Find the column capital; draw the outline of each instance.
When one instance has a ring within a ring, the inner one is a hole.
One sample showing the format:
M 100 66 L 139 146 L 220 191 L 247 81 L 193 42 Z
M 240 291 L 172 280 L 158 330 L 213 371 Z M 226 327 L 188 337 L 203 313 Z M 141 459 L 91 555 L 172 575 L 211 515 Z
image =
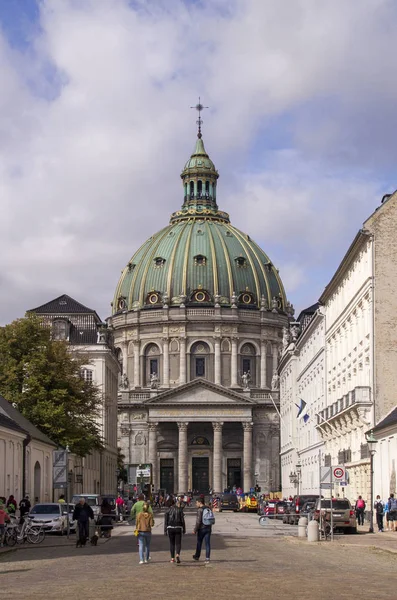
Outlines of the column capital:
M 149 431 L 156 431 L 158 426 L 158 423 L 154 422 L 150 422 L 149 421 L 148 426 Z
M 222 431 L 222 430 L 224 423 L 222 422 L 213 422 L 212 424 L 214 431 Z
M 253 423 L 251 422 L 243 422 L 242 425 L 244 432 L 247 432 L 252 431 L 253 427 Z
M 181 432 L 187 431 L 189 423 L 187 422 L 177 422 L 177 424 L 179 431 L 183 431 Z

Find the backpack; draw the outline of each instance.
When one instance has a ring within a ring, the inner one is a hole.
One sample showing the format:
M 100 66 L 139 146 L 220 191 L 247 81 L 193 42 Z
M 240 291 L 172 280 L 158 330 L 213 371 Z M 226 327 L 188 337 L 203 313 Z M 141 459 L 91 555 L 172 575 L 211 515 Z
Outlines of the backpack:
M 209 507 L 204 507 L 202 515 L 202 521 L 203 525 L 208 526 L 215 524 L 215 519 L 214 515 L 212 511 Z
M 361 509 L 365 507 L 365 503 L 363 499 L 357 501 L 357 508 Z
M 388 503 L 389 507 L 389 511 L 397 511 L 397 499 L 395 498 L 390 498 Z

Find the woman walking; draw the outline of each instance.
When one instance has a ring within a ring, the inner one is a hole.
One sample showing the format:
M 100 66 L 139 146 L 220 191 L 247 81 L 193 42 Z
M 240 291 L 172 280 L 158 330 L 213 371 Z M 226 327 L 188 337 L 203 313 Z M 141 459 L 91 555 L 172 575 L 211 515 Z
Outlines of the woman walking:
M 145 502 L 142 509 L 142 512 L 138 513 L 136 517 L 136 529 L 138 532 L 139 554 L 140 559 L 139 564 L 149 563 L 150 558 L 150 553 L 151 531 L 154 525 L 154 521 L 153 514 L 149 510 L 149 505 Z
M 112 522 L 112 518 L 111 514 L 112 510 L 111 506 L 108 500 L 105 498 L 102 502 L 100 512 L 101 515 L 99 523 L 101 533 L 101 537 L 111 538 L 111 530 L 113 529 Z
M 180 500 L 176 505 L 173 499 L 169 508 L 165 515 L 164 522 L 164 532 L 169 538 L 171 559 L 171 563 L 180 564 L 180 559 L 182 534 L 185 534 L 186 530 L 182 503 Z

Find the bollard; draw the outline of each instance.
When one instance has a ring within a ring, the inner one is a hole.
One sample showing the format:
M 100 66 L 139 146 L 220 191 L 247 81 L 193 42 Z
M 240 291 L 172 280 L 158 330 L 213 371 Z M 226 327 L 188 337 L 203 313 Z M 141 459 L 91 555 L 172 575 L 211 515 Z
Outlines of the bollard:
M 298 537 L 306 537 L 306 529 L 308 524 L 308 520 L 307 517 L 300 517 L 298 523 Z
M 308 542 L 318 542 L 319 540 L 319 525 L 318 521 L 314 520 L 311 520 L 308 525 L 307 530 L 307 536 Z

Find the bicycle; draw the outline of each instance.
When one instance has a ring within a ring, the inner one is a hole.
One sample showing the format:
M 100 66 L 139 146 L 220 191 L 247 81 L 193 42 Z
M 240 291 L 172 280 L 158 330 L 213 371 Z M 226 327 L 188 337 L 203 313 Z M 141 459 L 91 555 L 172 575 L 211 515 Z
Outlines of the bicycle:
M 7 527 L 5 538 L 7 545 L 12 546 L 16 544 L 21 544 L 27 541 L 32 544 L 38 544 L 45 540 L 45 532 L 42 525 L 38 526 L 34 525 L 28 521 L 29 518 L 27 514 L 24 519 L 21 527 L 15 525 L 11 527 Z

